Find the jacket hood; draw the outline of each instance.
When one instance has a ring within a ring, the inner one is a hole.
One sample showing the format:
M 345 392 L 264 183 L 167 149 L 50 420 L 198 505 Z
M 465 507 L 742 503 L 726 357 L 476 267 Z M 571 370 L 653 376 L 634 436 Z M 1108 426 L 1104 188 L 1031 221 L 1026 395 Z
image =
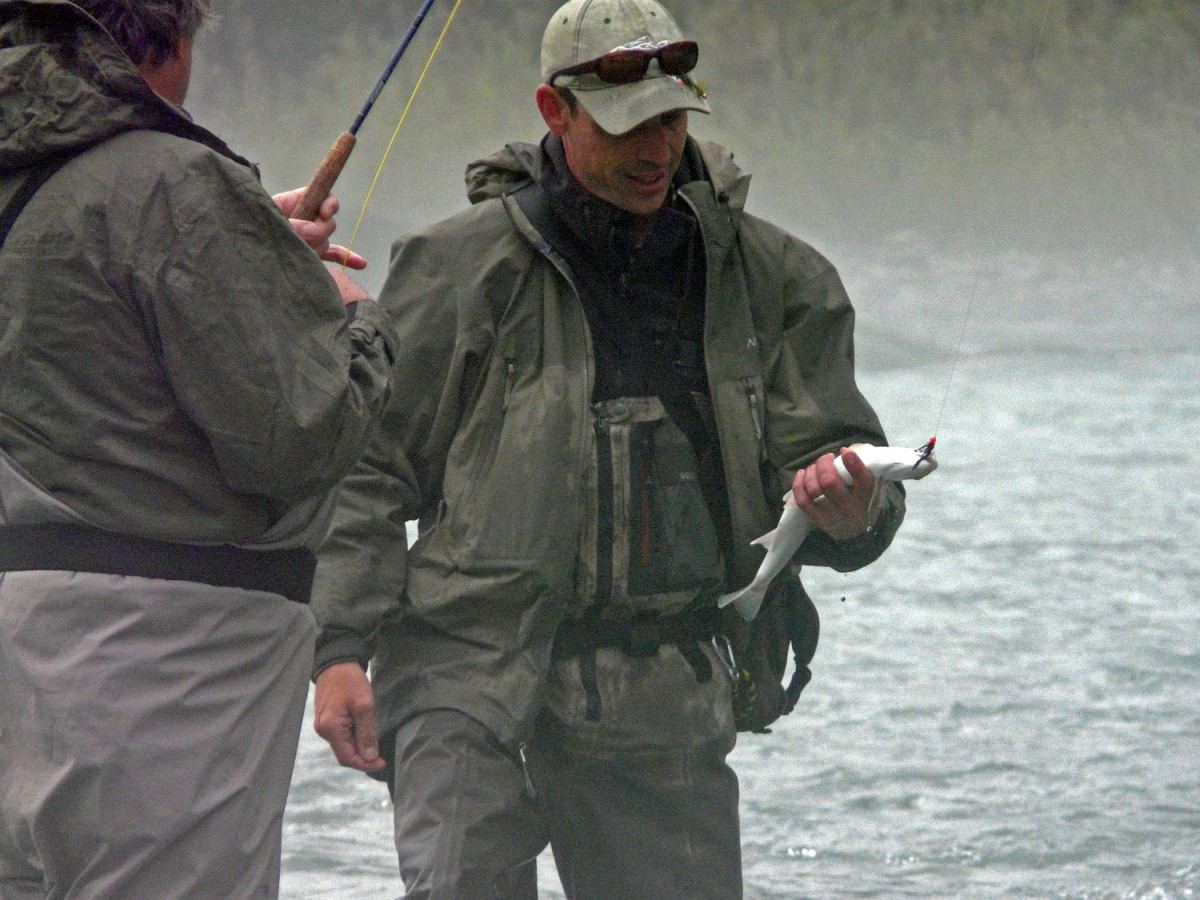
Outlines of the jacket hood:
M 214 135 L 194 123 L 184 111 L 155 94 L 118 44 L 100 24 L 68 0 L 0 0 L 0 169 L 19 168 L 53 153 L 81 149 L 132 129 L 153 129 L 195 140 L 228 157 L 247 164 Z
M 551 165 L 545 150 L 539 145 L 523 142 L 515 142 L 507 145 L 500 151 L 469 164 L 466 171 L 467 196 L 474 203 L 501 196 L 529 181 L 538 179 L 546 166 Z M 739 212 L 743 209 L 748 191 L 750 176 L 734 163 L 733 153 L 721 145 L 708 141 L 700 141 L 689 137 L 685 153 L 700 155 L 716 195 L 725 198 L 732 209 Z

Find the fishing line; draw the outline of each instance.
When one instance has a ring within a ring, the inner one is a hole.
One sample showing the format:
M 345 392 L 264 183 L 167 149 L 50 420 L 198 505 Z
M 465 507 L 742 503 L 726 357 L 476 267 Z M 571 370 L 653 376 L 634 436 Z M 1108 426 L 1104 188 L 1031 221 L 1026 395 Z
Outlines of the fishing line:
M 317 219 L 321 205 L 329 195 L 336 181 L 346 165 L 357 142 L 357 133 L 425 18 L 435 0 L 425 0 L 419 12 L 376 83 L 374 88 L 350 129 L 339 136 L 299 198 L 290 214 L 290 218 L 312 221 Z
M 348 245 L 348 250 L 353 248 L 355 239 L 359 231 L 381 175 L 387 164 L 400 131 L 435 59 L 441 48 L 447 33 L 463 0 L 456 0 L 449 16 L 431 52 L 409 97 L 378 166 L 362 206 Z
M 952 359 L 951 368 L 935 424 L 934 435 L 922 451 L 927 449 L 931 453 L 940 429 L 960 357 L 967 328 L 976 300 L 982 272 L 978 272 L 975 278 L 967 308 L 964 314 L 959 336 Z M 1050 17 L 1060 0 L 1047 0 L 1046 7 L 1038 33 L 1034 49 L 1029 62 L 1030 67 L 1035 63 L 1041 48 Z
M 967 328 L 976 300 L 981 273 L 977 273 L 966 310 L 964 314 L 959 336 L 952 359 L 951 368 L 933 431 L 934 439 L 940 431 L 941 424 L 955 376 Z
M 1035 63 L 1041 47 L 1043 39 L 1051 13 L 1057 4 L 1059 0 L 1048 0 L 1046 10 L 1039 31 L 1033 53 L 1030 59 L 1030 67 Z

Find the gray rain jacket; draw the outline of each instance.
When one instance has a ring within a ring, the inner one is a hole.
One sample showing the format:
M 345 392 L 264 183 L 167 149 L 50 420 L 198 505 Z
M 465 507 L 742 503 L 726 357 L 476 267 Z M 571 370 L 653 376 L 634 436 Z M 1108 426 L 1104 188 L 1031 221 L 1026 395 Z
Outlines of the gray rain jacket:
M 451 708 L 470 714 L 512 747 L 529 736 L 539 705 L 554 632 L 571 600 L 594 440 L 591 407 L 593 363 L 587 322 L 569 273 L 507 193 L 540 174 L 549 161 L 538 146 L 512 145 L 467 169 L 473 208 L 397 242 L 381 299 L 406 341 L 394 371 L 395 391 L 376 438 L 343 487 L 333 529 L 318 566 L 313 608 L 324 630 L 318 644 L 317 670 L 335 660 L 373 658 L 373 680 L 384 731 L 422 709 Z M 736 578 L 750 581 L 763 554 L 749 542 L 775 526 L 794 471 L 827 451 L 856 442 L 886 443 L 876 416 L 856 387 L 853 370 L 853 311 L 833 266 L 801 241 L 742 211 L 749 181 L 722 147 L 689 141 L 688 153 L 699 154 L 712 181 L 692 182 L 680 191 L 700 222 L 707 258 L 705 357 L 733 521 Z M 903 492 L 887 487 L 881 528 L 861 539 L 838 544 L 819 533 L 801 549 L 797 560 L 853 570 L 875 559 L 889 543 L 902 519 Z M 407 550 L 404 521 L 420 517 L 420 538 Z
M 385 400 L 395 333 L 379 305 L 364 301 L 348 314 L 324 265 L 297 236 L 260 184 L 255 168 L 151 89 L 112 38 L 79 8 L 62 0 L 0 0 L 0 208 L 27 177 L 26 167 L 60 151 L 79 152 L 32 197 L 0 253 L 0 523 L 73 522 L 166 541 L 279 548 L 316 547 L 328 523 L 331 489 L 356 459 Z

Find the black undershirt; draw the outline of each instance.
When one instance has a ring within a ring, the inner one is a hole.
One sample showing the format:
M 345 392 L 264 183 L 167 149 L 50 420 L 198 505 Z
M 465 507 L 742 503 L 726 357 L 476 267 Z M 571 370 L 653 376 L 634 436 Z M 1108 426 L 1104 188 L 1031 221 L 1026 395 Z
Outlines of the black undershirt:
M 687 204 L 677 199 L 675 187 L 704 176 L 697 156 L 686 156 L 676 174 L 666 205 L 650 217 L 624 211 L 584 190 L 569 171 L 560 139 L 549 135 L 544 146 L 552 162 L 541 181 L 556 228 L 554 247 L 565 257 L 575 273 L 593 340 L 596 380 L 592 401 L 655 395 L 656 374 L 669 365 L 689 383 L 689 388 L 707 393 L 702 354 L 704 311 L 704 257 L 699 228 Z

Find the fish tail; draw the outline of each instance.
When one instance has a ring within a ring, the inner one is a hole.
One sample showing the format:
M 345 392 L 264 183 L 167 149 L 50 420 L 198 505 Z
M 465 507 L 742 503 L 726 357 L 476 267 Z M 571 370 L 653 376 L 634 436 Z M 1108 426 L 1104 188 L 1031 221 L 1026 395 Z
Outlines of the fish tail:
M 751 585 L 737 591 L 719 596 L 717 603 L 719 609 L 732 604 L 741 616 L 747 621 L 752 620 L 757 614 L 762 604 L 764 591 L 755 588 Z
M 744 620 L 748 621 L 752 621 L 758 613 L 763 601 L 763 597 L 757 592 L 752 594 L 746 593 L 742 596 L 733 602 L 735 607 Z

